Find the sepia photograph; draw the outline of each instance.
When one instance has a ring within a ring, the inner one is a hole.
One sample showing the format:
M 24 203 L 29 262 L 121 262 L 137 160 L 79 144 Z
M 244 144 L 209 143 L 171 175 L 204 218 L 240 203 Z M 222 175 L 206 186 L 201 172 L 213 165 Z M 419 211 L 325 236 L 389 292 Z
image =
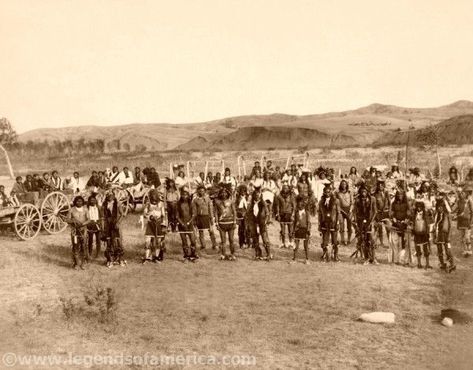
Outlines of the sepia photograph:
M 0 225 L 0 369 L 329 369 L 472 370 L 473 364 L 473 2 L 469 0 L 15 0 L 0 0 Z

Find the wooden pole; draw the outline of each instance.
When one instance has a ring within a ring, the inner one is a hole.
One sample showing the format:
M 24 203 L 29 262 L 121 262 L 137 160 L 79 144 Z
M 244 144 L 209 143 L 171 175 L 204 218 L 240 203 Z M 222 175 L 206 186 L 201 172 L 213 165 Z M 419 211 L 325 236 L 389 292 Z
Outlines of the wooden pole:
M 12 166 L 7 152 L 5 148 L 1 145 L 0 146 L 0 150 L 2 150 L 6 158 L 6 160 L 10 175 L 11 179 L 15 179 L 14 174 Z
M 241 156 L 239 156 L 237 157 L 238 169 L 238 180 L 241 181 Z
M 436 154 L 437 158 L 438 172 L 438 179 L 442 178 L 441 177 L 441 164 L 439 152 L 438 147 L 438 145 L 436 145 Z

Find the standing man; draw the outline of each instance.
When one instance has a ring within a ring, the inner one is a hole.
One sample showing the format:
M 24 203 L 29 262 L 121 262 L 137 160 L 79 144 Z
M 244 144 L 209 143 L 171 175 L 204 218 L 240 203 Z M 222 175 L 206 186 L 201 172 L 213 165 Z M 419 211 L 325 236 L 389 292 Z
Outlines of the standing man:
M 97 258 L 100 252 L 101 248 L 101 241 L 103 226 L 103 212 L 101 207 L 97 204 L 97 200 L 95 196 L 91 195 L 88 199 L 88 207 L 87 207 L 89 223 L 87 226 L 87 238 L 88 242 L 87 249 L 87 259 L 89 262 L 92 257 L 94 238 L 95 236 L 96 250 L 94 258 Z
M 383 179 L 378 179 L 375 192 L 374 197 L 376 201 L 376 207 L 377 211 L 375 221 L 375 230 L 379 239 L 380 245 L 382 247 L 384 247 L 384 222 L 389 219 L 390 203 L 390 199 L 389 192 L 385 188 L 385 183 Z M 390 230 L 386 229 L 386 236 L 389 240 L 389 234 Z
M 107 246 L 105 252 L 105 256 L 107 260 L 107 267 L 111 268 L 115 264 L 122 266 L 126 266 L 126 260 L 123 259 L 124 253 L 121 230 L 120 228 L 123 217 L 123 212 L 113 192 L 109 192 L 106 197 L 103 207 L 104 221 L 104 239 L 106 240 Z
M 208 230 L 210 237 L 213 249 L 217 248 L 216 240 L 213 228 L 214 221 L 213 206 L 212 201 L 206 192 L 205 187 L 201 185 L 197 188 L 196 196 L 192 200 L 193 215 L 195 215 L 195 224 L 199 232 L 199 236 L 201 247 L 201 249 L 205 249 L 205 242 L 204 231 Z
M 230 197 L 231 192 L 226 186 L 220 191 L 219 198 L 215 203 L 217 224 L 217 227 L 219 231 L 221 240 L 221 255 L 220 259 L 223 260 L 227 259 L 232 261 L 236 261 L 234 242 L 234 232 L 236 225 L 236 211 L 235 204 Z M 228 234 L 228 241 L 231 255 L 227 257 L 225 249 L 227 236 Z
M 330 256 L 328 249 L 329 244 L 332 244 L 333 260 L 337 262 L 340 261 L 338 255 L 338 246 L 337 235 L 340 217 L 340 209 L 339 202 L 332 192 L 331 184 L 327 184 L 323 190 L 323 194 L 319 203 L 318 211 L 319 221 L 319 230 L 322 235 L 322 251 L 323 249 L 322 259 L 325 263 L 330 261 Z
M 183 251 L 183 262 L 188 262 L 186 261 L 195 262 L 198 258 L 196 251 L 196 239 L 193 226 L 195 218 L 189 192 L 185 186 L 181 191 L 179 200 L 177 203 L 177 214 L 178 228 L 181 239 Z M 190 243 L 190 247 L 189 249 L 188 238 Z
M 286 248 L 293 247 L 293 227 L 294 215 L 296 208 L 296 200 L 294 195 L 287 184 L 284 184 L 280 193 L 276 198 L 275 203 L 275 216 L 276 220 L 280 223 L 280 236 L 282 244 L 280 248 Z M 290 244 L 286 244 L 286 230 L 287 228 L 288 242 Z
M 342 180 L 339 185 L 338 191 L 336 195 L 340 205 L 340 228 L 341 244 L 346 245 L 350 244 L 351 240 L 352 232 L 352 221 L 353 199 L 353 195 L 349 189 L 349 185 L 346 180 Z M 346 222 L 347 238 L 345 240 L 345 224 Z
M 372 235 L 373 225 L 376 215 L 376 199 L 370 195 L 367 187 L 363 183 L 359 189 L 359 195 L 355 202 L 354 207 L 355 224 L 358 231 L 358 250 L 362 251 L 365 261 L 365 265 L 370 264 L 378 264 L 375 257 L 375 250 Z
M 270 212 L 267 207 L 266 203 L 262 198 L 260 189 L 256 188 L 252 194 L 247 213 L 248 226 L 252 240 L 253 246 L 255 250 L 255 260 L 263 260 L 262 251 L 259 242 L 259 237 L 261 236 L 266 253 L 266 260 L 269 261 L 273 258 L 270 252 L 270 244 L 267 231 L 267 225 L 269 222 L 270 216 Z

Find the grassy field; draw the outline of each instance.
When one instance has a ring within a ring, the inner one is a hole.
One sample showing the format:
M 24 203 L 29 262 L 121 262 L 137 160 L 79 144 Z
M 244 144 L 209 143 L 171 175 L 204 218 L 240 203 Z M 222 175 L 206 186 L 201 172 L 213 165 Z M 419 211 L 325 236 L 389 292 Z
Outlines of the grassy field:
M 68 231 L 56 236 L 42 235 L 32 242 L 20 242 L 7 235 L 0 236 L 0 293 L 3 301 L 0 307 L 1 352 L 16 352 L 20 354 L 115 354 L 248 355 L 255 357 L 255 368 L 278 369 L 320 368 L 325 369 L 463 369 L 471 368 L 473 334 L 470 326 L 456 325 L 449 329 L 439 325 L 438 318 L 441 308 L 454 307 L 473 314 L 473 261 L 462 259 L 458 243 L 453 244 L 458 266 L 456 273 L 448 275 L 436 269 L 429 271 L 386 265 L 386 250 L 378 250 L 381 265 L 377 266 L 362 266 L 348 260 L 354 246 L 342 247 L 343 262 L 324 264 L 318 261 L 320 252 L 318 235 L 312 238 L 310 256 L 312 264 L 288 264 L 292 252 L 275 248 L 275 260 L 270 262 L 253 261 L 251 250 L 238 251 L 237 262 L 219 261 L 217 251 L 207 250 L 197 264 L 180 263 L 181 250 L 177 235 L 170 235 L 165 263 L 140 265 L 143 248 L 143 238 L 136 215 L 129 215 L 126 221 L 125 244 L 128 266 L 108 269 L 103 266 L 103 256 L 90 264 L 85 271 L 72 271 Z M 393 311 L 396 315 L 396 324 L 389 326 L 363 323 L 356 320 L 362 312 L 376 311 Z M 108 305 L 109 311 L 100 310 L 108 304 L 96 290 L 111 288 L 113 296 Z M 271 241 L 277 242 L 278 227 L 271 225 Z M 180 364 L 161 368 L 184 368 Z M 127 368 L 142 368 L 136 364 Z

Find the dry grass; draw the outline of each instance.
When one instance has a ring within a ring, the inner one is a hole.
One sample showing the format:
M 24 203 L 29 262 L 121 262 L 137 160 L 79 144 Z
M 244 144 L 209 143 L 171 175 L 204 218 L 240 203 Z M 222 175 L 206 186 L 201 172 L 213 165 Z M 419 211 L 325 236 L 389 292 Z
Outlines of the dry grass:
M 325 368 L 329 369 L 442 368 L 456 360 L 454 368 L 461 368 L 472 358 L 468 348 L 472 338 L 469 327 L 455 326 L 450 330 L 440 326 L 436 320 L 441 308 L 452 306 L 471 311 L 471 260 L 460 263 L 458 271 L 452 275 L 441 274 L 438 270 L 428 271 L 388 266 L 363 266 L 347 261 L 353 247 L 343 248 L 342 255 L 345 262 L 334 264 L 314 263 L 308 266 L 301 263 L 289 265 L 290 251 L 277 250 L 275 262 L 252 262 L 252 251 L 240 251 L 238 262 L 218 262 L 216 252 L 208 250 L 197 264 L 184 264 L 180 262 L 181 251 L 176 234 L 169 238 L 167 260 L 161 265 L 140 265 L 143 238 L 137 224 L 137 215 L 132 215 L 127 219 L 126 246 L 129 267 L 109 270 L 96 260 L 85 272 L 71 270 L 67 232 L 57 236 L 42 235 L 33 242 L 25 243 L 1 236 L 0 260 L 2 305 L 0 309 L 1 329 L 10 335 L 0 338 L 0 348 L 7 352 L 64 354 L 70 351 L 82 354 L 103 354 L 123 352 L 133 354 L 153 353 L 158 354 L 251 354 L 256 356 L 258 368 Z M 99 314 L 76 314 L 67 320 L 60 299 L 70 300 L 79 311 L 83 309 L 85 295 L 90 296 L 98 288 L 111 288 L 116 294 L 115 319 L 102 321 Z M 366 324 L 356 320 L 361 313 L 374 310 L 389 311 L 396 313 L 397 321 L 393 326 Z M 310 258 L 315 261 L 319 255 L 318 238 L 313 239 Z M 275 225 L 271 229 L 272 240 L 276 241 L 278 231 Z M 381 261 L 385 260 L 384 251 L 380 251 Z

